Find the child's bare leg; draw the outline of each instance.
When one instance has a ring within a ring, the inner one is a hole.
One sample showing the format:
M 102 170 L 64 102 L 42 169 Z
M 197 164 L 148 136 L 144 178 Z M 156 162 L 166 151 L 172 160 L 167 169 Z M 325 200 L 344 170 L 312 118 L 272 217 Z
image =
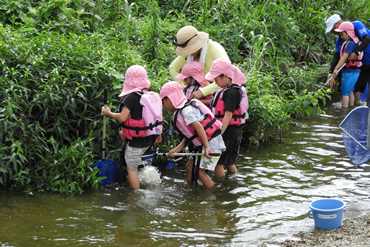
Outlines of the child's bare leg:
M 344 108 L 348 107 L 349 100 L 349 96 L 342 95 L 342 107 L 344 107 Z
M 140 187 L 140 185 L 139 180 L 137 174 L 137 169 L 135 169 L 133 170 L 127 167 L 128 178 L 130 187 L 133 189 L 139 189 Z
M 194 160 L 189 160 L 186 165 L 187 175 L 187 181 L 191 181 L 192 177 L 193 161 Z
M 215 170 L 215 176 L 219 178 L 219 177 L 223 177 L 225 176 L 224 165 L 221 165 L 217 164 Z
M 231 165 L 228 165 L 227 167 L 227 171 L 230 173 L 236 173 L 237 172 L 237 168 L 236 168 L 235 164 Z
M 353 106 L 354 105 L 355 97 L 353 91 L 352 91 L 349 96 L 349 106 Z
M 355 99 L 354 103 L 355 101 L 356 105 L 359 101 L 360 95 L 361 92 L 359 91 L 354 93 Z
M 204 169 L 201 169 L 200 167 L 199 171 L 198 176 L 200 180 L 206 188 L 210 188 L 213 187 L 213 183 L 211 179 L 207 174 Z
M 131 188 L 135 189 L 139 189 L 140 185 L 137 173 L 138 173 L 138 166 L 140 165 L 141 159 L 142 156 L 149 147 L 143 148 L 139 148 L 131 147 L 128 143 L 125 149 L 125 159 L 127 167 L 128 178 L 129 182 Z

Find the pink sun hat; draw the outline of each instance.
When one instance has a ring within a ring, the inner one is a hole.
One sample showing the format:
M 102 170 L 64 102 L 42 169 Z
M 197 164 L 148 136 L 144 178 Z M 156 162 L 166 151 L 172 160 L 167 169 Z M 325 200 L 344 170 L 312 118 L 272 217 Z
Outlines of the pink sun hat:
M 182 90 L 182 87 L 180 83 L 174 81 L 170 81 L 170 82 L 165 83 L 160 91 L 160 98 L 162 99 L 166 97 L 168 97 L 171 101 L 174 107 L 177 108 L 182 108 L 185 104 L 187 100 Z
M 185 64 L 182 69 L 181 73 L 176 77 L 177 79 L 181 80 L 185 79 L 189 77 L 193 77 L 201 86 L 206 85 L 205 82 L 206 80 L 203 65 L 200 63 L 196 61 L 192 61 L 190 62 Z
M 127 95 L 133 92 L 142 91 L 143 88 L 149 89 L 149 88 L 151 84 L 147 76 L 147 73 L 144 67 L 139 65 L 133 65 L 127 69 L 125 76 L 125 80 L 123 84 L 123 89 L 119 96 L 120 97 Z
M 231 64 L 231 61 L 225 58 L 218 58 L 212 62 L 211 70 L 205 76 L 207 80 L 211 80 L 218 76 L 222 74 L 228 75 L 232 79 L 232 83 L 235 84 L 242 86 L 247 80 L 242 72 L 235 66 Z
M 356 35 L 354 29 L 354 25 L 350 22 L 345 21 L 347 22 L 342 22 L 338 28 L 333 31 L 338 32 L 346 32 L 352 39 L 356 44 L 359 42 L 359 38 Z

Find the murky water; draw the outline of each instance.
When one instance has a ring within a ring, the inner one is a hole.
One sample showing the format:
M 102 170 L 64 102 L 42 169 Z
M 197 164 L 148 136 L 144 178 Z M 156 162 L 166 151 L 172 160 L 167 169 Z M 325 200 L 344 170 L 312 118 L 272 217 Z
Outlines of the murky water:
M 183 166 L 176 165 L 170 170 L 160 168 L 160 177 L 148 175 L 149 171 L 142 171 L 142 189 L 134 191 L 129 189 L 127 185 L 121 187 L 111 186 L 73 196 L 66 195 L 44 194 L 33 196 L 27 196 L 10 192 L 0 192 L 0 246 L 73 246 L 82 245 L 105 246 L 257 246 L 265 240 L 284 240 L 290 238 L 296 231 L 313 231 L 314 221 L 306 217 L 310 202 L 322 198 L 334 198 L 344 201 L 347 206 L 344 212 L 344 218 L 356 217 L 370 211 L 370 172 L 362 172 L 358 169 L 348 173 L 329 171 L 322 169 L 332 166 L 342 168 L 351 165 L 345 152 L 341 134 L 338 125 L 348 112 L 342 110 L 340 102 L 325 107 L 326 115 L 300 120 L 288 131 L 283 131 L 281 144 L 276 143 L 257 149 L 243 149 L 237 165 L 240 172 L 221 180 L 213 179 L 216 186 L 212 189 L 206 189 L 201 186 L 196 188 L 185 181 L 185 170 Z

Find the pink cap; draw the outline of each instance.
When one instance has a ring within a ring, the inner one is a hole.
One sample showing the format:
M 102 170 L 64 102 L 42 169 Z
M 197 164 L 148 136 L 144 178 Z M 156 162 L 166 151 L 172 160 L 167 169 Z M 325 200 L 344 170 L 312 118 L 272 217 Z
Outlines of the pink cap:
M 145 88 L 148 90 L 151 84 L 147 76 L 147 72 L 146 72 L 145 68 L 139 65 L 134 65 L 130 67 L 129 67 L 125 75 L 125 80 L 123 85 L 123 89 L 119 96 L 120 97 L 127 95 L 133 92 L 140 91 Z
M 200 63 L 196 61 L 192 61 L 190 62 L 185 64 L 182 69 L 181 73 L 176 77 L 177 79 L 181 80 L 185 79 L 189 77 L 192 77 L 202 86 L 206 85 L 205 81 L 206 81 L 203 65 Z
M 228 75 L 231 79 L 232 77 L 232 82 L 233 84 L 242 85 L 247 81 L 243 73 L 235 66 L 231 64 L 231 61 L 225 58 L 218 58 L 212 62 L 211 70 L 205 76 L 207 80 L 211 80 L 218 76 L 222 74 Z
M 351 22 L 345 21 L 347 22 L 342 22 L 338 28 L 333 31 L 338 32 L 346 32 L 352 39 L 356 44 L 359 42 L 359 38 L 355 35 L 354 26 Z
M 180 83 L 174 81 L 170 81 L 170 82 L 165 83 L 160 91 L 160 98 L 162 99 L 166 97 L 170 98 L 171 101 L 175 108 L 182 108 L 185 104 L 187 100 L 182 90 L 182 85 L 181 87 Z

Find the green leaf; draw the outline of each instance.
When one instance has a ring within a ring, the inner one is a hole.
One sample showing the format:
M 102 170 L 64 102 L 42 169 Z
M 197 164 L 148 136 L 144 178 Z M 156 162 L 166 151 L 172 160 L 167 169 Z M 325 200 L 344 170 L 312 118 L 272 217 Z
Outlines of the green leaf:
M 7 173 L 8 173 L 8 171 L 0 167 L 0 172 Z
M 312 108 L 308 106 L 308 108 L 307 106 L 305 111 L 307 115 L 307 116 L 311 116 L 312 112 Z
M 102 18 L 98 15 L 96 14 L 93 16 L 100 21 L 103 22 Z
M 315 98 L 313 99 L 311 99 L 311 104 L 316 105 L 318 104 L 318 100 Z

